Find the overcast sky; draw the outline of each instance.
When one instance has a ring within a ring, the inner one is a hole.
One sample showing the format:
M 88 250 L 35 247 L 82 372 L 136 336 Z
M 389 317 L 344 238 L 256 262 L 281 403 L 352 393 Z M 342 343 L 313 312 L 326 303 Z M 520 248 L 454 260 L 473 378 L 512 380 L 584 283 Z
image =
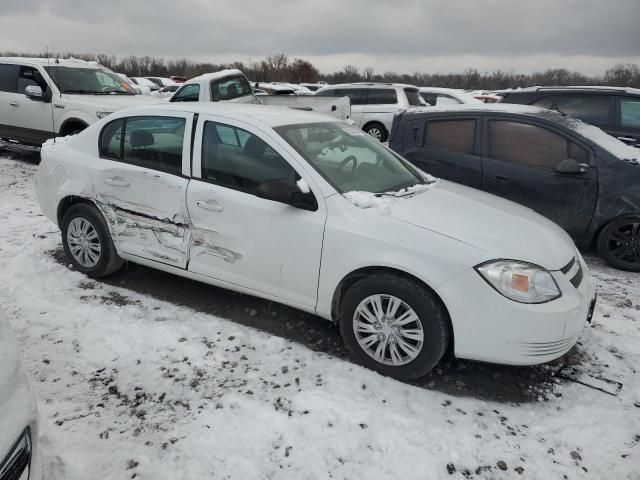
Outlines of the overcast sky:
M 324 72 L 338 70 L 347 64 L 373 68 L 379 73 L 389 70 L 401 72 L 459 72 L 469 67 L 485 70 L 501 69 L 527 72 L 554 67 L 564 67 L 590 74 L 600 74 L 615 63 L 624 62 L 640 63 L 640 0 L 248 0 L 225 1 L 213 0 L 0 0 L 0 50 L 42 52 L 47 45 L 59 52 L 75 51 L 179 57 L 216 62 L 254 61 L 275 53 L 309 59 Z

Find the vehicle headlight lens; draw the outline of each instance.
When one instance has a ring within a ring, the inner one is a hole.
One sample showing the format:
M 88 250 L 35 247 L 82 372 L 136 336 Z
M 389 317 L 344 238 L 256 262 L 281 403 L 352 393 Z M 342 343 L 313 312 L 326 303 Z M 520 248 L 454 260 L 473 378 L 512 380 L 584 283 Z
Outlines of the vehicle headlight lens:
M 113 113 L 114 112 L 104 111 L 95 112 L 98 119 L 101 119 Z
M 27 427 L 22 434 L 11 450 L 4 459 L 0 459 L 0 478 L 5 478 L 8 474 L 10 478 L 22 478 L 21 474 L 26 471 L 28 477 L 28 471 L 30 467 L 32 451 L 31 435 L 29 427 Z
M 497 260 L 484 263 L 475 268 L 478 272 L 493 288 L 506 297 L 517 302 L 531 304 L 544 303 L 560 297 L 561 293 L 556 281 L 548 270 L 533 264 L 509 260 Z

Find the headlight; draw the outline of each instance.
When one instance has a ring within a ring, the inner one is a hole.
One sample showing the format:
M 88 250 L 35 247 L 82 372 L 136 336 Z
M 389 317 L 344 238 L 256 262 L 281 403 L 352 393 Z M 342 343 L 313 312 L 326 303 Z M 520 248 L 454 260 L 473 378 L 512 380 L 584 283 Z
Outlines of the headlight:
M 536 265 L 512 260 L 493 260 L 477 266 L 476 270 L 493 288 L 506 297 L 517 302 L 531 304 L 545 303 L 560 297 L 561 293 L 555 280 L 549 271 Z
M 22 478 L 21 474 L 26 471 L 28 476 L 28 470 L 30 467 L 31 461 L 32 447 L 30 429 L 27 427 L 23 432 L 21 436 L 4 459 L 0 460 L 0 478 L 5 478 L 5 476 L 9 474 L 9 478 Z
M 102 111 L 95 112 L 98 119 L 101 119 L 113 113 L 114 112 Z

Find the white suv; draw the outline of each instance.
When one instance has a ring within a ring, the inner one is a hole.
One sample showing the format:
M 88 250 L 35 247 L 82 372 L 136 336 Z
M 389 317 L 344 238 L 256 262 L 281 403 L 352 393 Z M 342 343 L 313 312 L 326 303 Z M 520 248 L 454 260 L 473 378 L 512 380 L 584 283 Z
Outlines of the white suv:
M 33 145 L 39 145 L 49 138 L 77 133 L 106 115 L 126 107 L 157 103 L 157 99 L 146 98 L 136 95 L 132 87 L 118 75 L 96 63 L 73 59 L 19 58 L 0 57 L 0 139 L 7 139 Z
M 352 119 L 356 125 L 375 138 L 382 142 L 387 140 L 390 132 L 395 114 L 414 106 L 424 106 L 417 87 L 403 84 L 381 83 L 355 83 L 349 84 L 334 85 L 320 89 L 316 93 L 316 95 L 337 97 L 346 96 L 350 98 Z

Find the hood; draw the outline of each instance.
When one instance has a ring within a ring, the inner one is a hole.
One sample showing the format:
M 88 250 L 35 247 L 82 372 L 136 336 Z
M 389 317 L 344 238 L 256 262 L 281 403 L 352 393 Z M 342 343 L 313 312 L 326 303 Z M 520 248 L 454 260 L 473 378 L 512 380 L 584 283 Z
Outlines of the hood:
M 79 94 L 63 94 L 62 98 L 77 105 L 84 105 L 97 111 L 106 111 L 113 112 L 130 107 L 143 106 L 161 103 L 160 97 L 155 97 L 140 95 L 101 95 Z
M 440 180 L 435 186 L 413 196 L 400 198 L 387 206 L 386 213 L 397 220 L 450 237 L 485 251 L 494 258 L 512 259 L 533 263 L 551 270 L 557 270 L 565 266 L 576 254 L 576 247 L 566 232 L 554 223 L 530 209 L 515 203 L 481 191 L 446 181 Z

